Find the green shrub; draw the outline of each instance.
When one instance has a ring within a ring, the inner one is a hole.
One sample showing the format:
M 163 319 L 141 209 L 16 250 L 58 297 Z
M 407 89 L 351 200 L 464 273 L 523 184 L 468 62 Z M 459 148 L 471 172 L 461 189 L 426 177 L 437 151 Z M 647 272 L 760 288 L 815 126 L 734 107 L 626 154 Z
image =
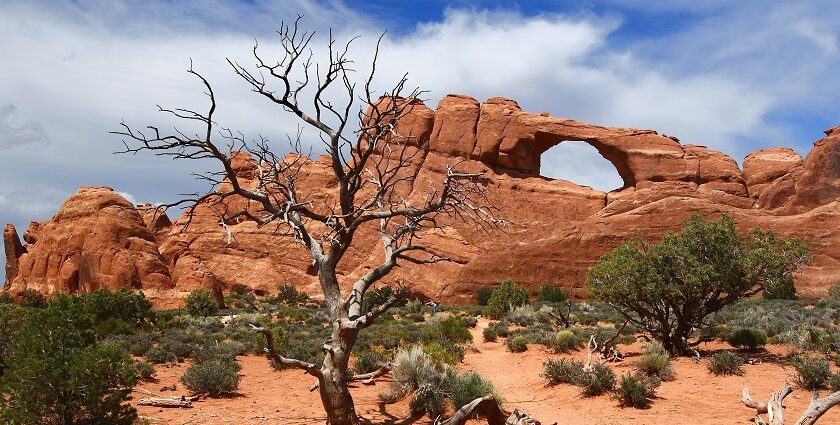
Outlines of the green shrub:
M 743 370 L 742 366 L 744 361 L 741 357 L 728 351 L 718 351 L 709 358 L 708 367 L 709 371 L 715 375 L 743 375 Z
M 151 303 L 147 300 L 142 292 L 137 293 L 121 288 L 113 292 L 102 289 L 77 296 L 80 302 L 84 305 L 84 309 L 94 316 L 96 322 L 119 320 L 127 324 L 132 328 L 136 328 L 145 323 L 151 318 Z
M 425 413 L 432 417 L 438 417 L 443 413 L 446 403 L 446 395 L 441 384 L 423 384 L 415 393 L 412 398 L 410 404 L 411 411 L 415 413 Z
M 12 348 L 14 337 L 18 334 L 20 329 L 26 321 L 26 310 L 18 307 L 12 304 L 0 304 L 0 377 L 2 377 L 3 372 L 7 366 L 7 363 L 13 354 Z
M 156 346 L 151 348 L 145 353 L 144 358 L 148 361 L 154 364 L 173 363 L 177 361 L 178 359 L 176 355 L 168 351 L 164 348 L 160 346 Z
M 502 405 L 502 399 L 497 393 L 492 383 L 476 373 L 470 371 L 456 376 L 449 383 L 449 389 L 450 399 L 454 408 L 458 409 L 479 397 L 483 397 L 487 395 L 493 395 L 499 405 Z
M 355 374 L 365 374 L 378 370 L 389 361 L 387 354 L 379 351 L 361 350 L 363 351 L 357 351 L 355 355 L 356 361 L 353 370 Z
M 13 303 L 13 299 L 9 293 L 4 291 L 0 288 L 0 304 L 11 304 Z
M 207 394 L 213 397 L 232 392 L 238 389 L 240 380 L 238 363 L 227 359 L 212 359 L 207 361 L 196 363 L 190 366 L 181 378 L 181 382 L 194 394 Z
M 622 377 L 618 388 L 616 394 L 617 399 L 622 407 L 632 407 L 642 409 L 650 407 L 650 400 L 655 394 L 655 390 L 658 381 L 651 381 L 633 376 L 628 374 Z
M 734 347 L 755 350 L 756 348 L 763 347 L 767 342 L 767 336 L 765 332 L 761 330 L 750 328 L 742 328 L 736 330 L 729 335 L 727 342 Z
M 493 342 L 497 341 L 498 334 L 496 333 L 494 328 L 489 326 L 482 331 L 483 341 L 486 342 Z
M 640 374 L 646 377 L 655 377 L 660 380 L 667 381 L 673 379 L 674 375 L 673 369 L 670 363 L 670 356 L 658 342 L 653 342 L 644 345 L 645 352 L 634 364 Z
M 463 347 L 446 340 L 442 340 L 434 342 L 423 344 L 423 350 L 431 357 L 440 364 L 456 365 L 464 359 L 465 355 L 465 351 Z
M 484 312 L 490 319 L 500 319 L 506 315 L 511 308 L 518 306 L 523 305 L 528 303 L 528 295 L 527 290 L 518 288 L 511 279 L 507 279 L 494 289 L 491 294 Z
M 185 301 L 186 308 L 190 315 L 205 317 L 213 315 L 218 311 L 219 306 L 214 296 L 210 292 L 202 290 L 193 290 L 188 295 Z
M 472 341 L 472 335 L 462 318 L 451 315 L 441 319 L 436 318 L 423 327 L 421 333 L 421 340 L 425 342 L 439 342 L 443 340 L 449 341 L 455 344 L 464 344 Z
M 582 337 L 569 330 L 561 330 L 555 334 L 550 338 L 548 346 L 558 353 L 564 353 L 576 350 L 583 346 L 584 342 Z
M 101 424 L 131 425 L 138 416 L 127 400 L 136 379 L 134 366 L 128 353 L 119 345 L 97 342 L 93 330 L 93 318 L 75 304 L 60 299 L 46 308 L 32 313 L 13 338 L 11 349 L 14 354 L 14 361 L 9 363 L 0 382 L 0 423 L 14 425 L 49 423 Z
M 153 344 L 153 340 L 151 336 L 147 334 L 141 334 L 139 335 L 135 335 L 130 337 L 127 344 L 127 349 L 129 353 L 135 356 L 143 356 L 152 348 Z
M 543 302 L 558 303 L 566 301 L 569 298 L 566 292 L 560 288 L 547 284 L 542 286 L 538 294 L 536 301 L 539 302 Z
M 527 350 L 528 338 L 521 335 L 517 335 L 506 340 L 506 345 L 508 350 L 513 353 L 523 352 Z
M 605 365 L 599 364 L 595 364 L 591 371 L 586 372 L 582 375 L 580 381 L 576 384 L 581 387 L 584 396 L 597 396 L 612 390 L 615 387 L 616 381 L 615 375 L 611 368 Z
M 39 292 L 33 289 L 26 289 L 21 295 L 21 301 L 20 305 L 23 307 L 34 308 L 47 308 L 47 301 L 45 296 Z
M 224 342 L 220 343 L 210 342 L 199 347 L 191 352 L 191 357 L 193 361 L 199 363 L 209 361 L 215 359 L 236 362 L 236 356 L 240 354 L 242 350 L 241 344 L 234 342 Z
M 557 360 L 550 360 L 544 363 L 544 371 L 542 376 L 546 378 L 549 386 L 551 386 L 563 383 L 575 385 L 582 380 L 581 378 L 584 373 L 584 364 L 580 361 L 568 359 L 561 359 Z
M 823 357 L 797 356 L 791 359 L 791 363 L 794 367 L 797 373 L 795 377 L 796 384 L 802 388 L 811 391 L 817 391 L 826 388 L 832 375 L 828 361 Z
M 474 328 L 476 327 L 478 323 L 478 319 L 476 317 L 468 316 L 462 316 L 461 318 L 465 325 L 469 328 Z
M 829 287 L 828 292 L 829 298 L 833 300 L 840 300 L 840 281 L 836 282 L 838 283 L 835 283 Z
M 145 361 L 140 361 L 133 363 L 136 371 L 137 378 L 143 381 L 153 381 L 155 372 L 154 366 L 150 363 Z
M 479 288 L 476 293 L 477 305 L 482 306 L 487 306 L 491 296 L 494 288 Z
M 835 392 L 840 391 L 840 373 L 839 373 L 832 375 L 829 381 L 829 389 L 833 392 Z
M 506 322 L 492 322 L 488 324 L 488 328 L 484 331 L 485 341 L 491 341 L 486 338 L 492 334 L 492 341 L 496 341 L 496 337 L 506 337 L 509 335 L 509 331 L 508 326 Z
M 795 300 L 798 299 L 792 276 L 787 275 L 780 278 L 772 279 L 766 283 L 761 296 L 765 299 Z
M 284 283 L 278 287 L 278 291 L 277 294 L 272 301 L 288 305 L 293 305 L 299 303 L 307 302 L 310 298 L 308 296 L 299 292 L 295 286 L 289 283 Z

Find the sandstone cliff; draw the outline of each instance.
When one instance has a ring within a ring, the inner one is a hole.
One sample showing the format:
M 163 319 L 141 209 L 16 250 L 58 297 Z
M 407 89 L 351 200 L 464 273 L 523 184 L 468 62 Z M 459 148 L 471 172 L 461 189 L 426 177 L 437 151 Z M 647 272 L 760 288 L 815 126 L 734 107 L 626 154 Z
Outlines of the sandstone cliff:
M 494 97 L 482 103 L 463 95 L 446 96 L 433 111 L 420 103 L 399 123 L 400 134 L 410 134 L 411 165 L 415 170 L 399 189 L 402 197 L 422 196 L 430 186 L 437 185 L 447 166 L 459 161 L 464 169 L 484 172 L 489 198 L 510 222 L 503 231 L 491 232 L 452 219 L 425 240 L 455 261 L 427 266 L 404 265 L 385 280 L 412 284 L 418 293 L 448 302 L 469 303 L 476 290 L 510 277 L 534 291 L 544 283 L 566 286 L 585 296 L 583 274 L 601 255 L 623 241 L 640 234 L 653 239 L 676 229 L 693 210 L 715 215 L 727 211 L 743 230 L 759 226 L 803 238 L 811 247 L 812 262 L 795 278 L 800 294 L 809 298 L 824 295 L 828 286 L 840 277 L 840 158 L 840 127 L 831 128 L 804 159 L 788 148 L 770 148 L 751 153 L 743 160 L 744 171 L 726 154 L 698 145 L 681 145 L 677 139 L 649 130 L 601 127 L 574 120 L 524 112 L 514 100 Z M 15 293 L 31 287 L 46 293 L 122 287 L 141 288 L 159 304 L 175 304 L 189 291 L 198 287 L 224 293 L 237 283 L 251 287 L 259 294 L 271 294 L 280 283 L 289 282 L 309 292 L 318 293 L 307 252 L 271 228 L 258 228 L 252 223 L 229 223 L 231 238 L 219 225 L 215 207 L 202 206 L 184 230 L 185 216 L 171 223 L 166 215 L 149 206 L 133 207 L 109 188 L 83 188 L 66 202 L 52 220 L 30 225 L 21 244 L 14 228 L 8 225 L 4 234 L 7 262 L 7 288 Z M 563 141 L 583 141 L 595 147 L 616 169 L 625 184 L 609 194 L 570 182 L 540 177 L 540 154 Z M 348 283 L 379 262 L 378 239 L 371 229 L 361 233 L 339 267 Z M 299 190 L 315 199 L 325 199 L 334 180 L 325 160 L 306 159 Z M 252 180 L 257 166 L 247 154 L 237 153 L 235 165 L 239 177 Z

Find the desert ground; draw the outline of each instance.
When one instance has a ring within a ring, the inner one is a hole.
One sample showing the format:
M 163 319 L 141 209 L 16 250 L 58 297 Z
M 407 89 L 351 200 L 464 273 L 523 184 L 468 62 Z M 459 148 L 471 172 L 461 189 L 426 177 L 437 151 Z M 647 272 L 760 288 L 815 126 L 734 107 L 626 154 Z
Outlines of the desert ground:
M 685 357 L 672 359 L 676 380 L 662 382 L 649 409 L 622 408 L 612 396 L 583 397 L 577 387 L 570 385 L 547 386 L 541 374 L 546 359 L 569 357 L 585 360 L 588 352 L 584 349 L 563 355 L 555 354 L 538 345 L 531 345 L 524 353 L 510 353 L 502 342 L 482 342 L 481 333 L 490 321 L 481 318 L 477 327 L 471 329 L 475 350 L 469 350 L 458 368 L 477 372 L 491 381 L 505 400 L 504 409 L 511 411 L 515 408 L 525 411 L 545 424 L 582 424 L 613 425 L 631 423 L 638 424 L 667 425 L 677 422 L 705 425 L 750 423 L 753 412 L 741 403 L 741 391 L 746 385 L 756 400 L 764 401 L 792 377 L 793 369 L 782 362 L 790 347 L 769 345 L 766 350 L 744 355 L 755 364 L 744 364 L 744 374 L 740 376 L 714 376 L 707 370 L 706 361 Z M 192 408 L 177 409 L 137 406 L 140 415 L 153 424 L 195 425 L 250 424 L 322 424 L 326 418 L 317 392 L 308 391 L 314 379 L 298 370 L 275 371 L 263 356 L 240 356 L 242 381 L 238 393 L 222 398 L 207 398 L 194 403 Z M 373 385 L 356 384 L 352 390 L 358 414 L 373 424 L 432 424 L 430 417 L 412 417 L 407 400 L 391 405 L 381 403 L 377 394 L 388 389 L 389 379 L 383 377 Z M 157 382 L 138 384 L 139 388 L 165 396 L 187 393 L 178 380 L 189 366 L 188 362 L 157 367 Z M 809 405 L 810 397 L 806 390 L 797 389 L 784 400 L 788 416 L 797 417 Z M 623 361 L 610 364 L 617 376 L 632 373 L 634 360 L 642 353 L 639 344 L 621 346 L 626 357 Z M 820 424 L 840 424 L 840 409 L 831 410 L 820 420 Z M 701 345 L 703 354 L 719 349 L 733 349 L 724 343 L 717 342 Z M 176 385 L 177 391 L 160 392 L 160 387 Z M 136 391 L 134 401 L 148 395 Z M 469 423 L 486 423 L 478 420 Z

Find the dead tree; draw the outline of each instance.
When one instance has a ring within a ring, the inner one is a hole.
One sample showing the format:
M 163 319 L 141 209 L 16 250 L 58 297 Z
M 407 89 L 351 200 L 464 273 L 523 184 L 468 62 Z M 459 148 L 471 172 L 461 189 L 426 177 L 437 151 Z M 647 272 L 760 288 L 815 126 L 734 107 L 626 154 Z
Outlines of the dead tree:
M 756 415 L 753 420 L 757 425 L 784 425 L 784 408 L 782 404 L 783 400 L 793 391 L 789 385 L 785 385 L 782 389 L 772 394 L 768 403 L 757 402 L 752 399 L 748 388 L 744 388 L 742 394 L 742 403 L 746 406 L 756 410 Z M 819 391 L 812 391 L 811 396 L 811 403 L 802 415 L 795 423 L 795 425 L 812 425 L 831 408 L 840 403 L 840 391 L 835 392 L 823 398 L 819 398 Z M 765 421 L 761 414 L 766 414 L 768 419 Z
M 164 207 L 185 206 L 187 227 L 199 205 L 209 205 L 219 212 L 220 223 L 227 227 L 247 219 L 261 226 L 271 225 L 301 245 L 310 255 L 320 284 L 332 329 L 331 338 L 323 345 L 324 361 L 319 365 L 285 357 L 275 349 L 269 333 L 262 330 L 267 338 L 267 354 L 283 366 L 298 368 L 317 378 L 321 399 L 330 425 L 346 425 L 359 423 L 347 382 L 348 362 L 359 332 L 369 326 L 399 300 L 395 295 L 379 306 L 366 311 L 363 295 L 401 262 L 427 264 L 449 260 L 422 243 L 423 233 L 439 227 L 438 217 L 474 222 L 485 228 L 500 224 L 488 206 L 480 173 L 459 171 L 457 164 L 449 167 L 438 183 L 423 196 L 405 197 L 397 190 L 415 177 L 417 170 L 411 167 L 412 160 L 421 153 L 407 148 L 415 136 L 401 132 L 400 121 L 420 102 L 421 90 L 406 90 L 406 76 L 381 96 L 374 95 L 372 86 L 379 46 L 378 42 L 371 69 L 358 89 L 352 78 L 353 64 L 347 53 L 351 42 L 339 46 L 330 32 L 326 48 L 328 63 L 315 64 L 310 46 L 314 33 L 299 29 L 299 18 L 291 25 L 283 24 L 278 32 L 284 55 L 279 61 L 266 61 L 254 46 L 254 68 L 227 61 L 252 91 L 300 121 L 301 125 L 317 132 L 325 148 L 333 178 L 332 187 L 305 189 L 305 163 L 310 160 L 302 153 L 302 131 L 289 138 L 295 155 L 274 155 L 266 138 L 247 142 L 242 134 L 218 128 L 215 122 L 216 98 L 210 83 L 191 67 L 188 72 L 202 81 L 210 104 L 206 112 L 158 107 L 161 111 L 201 127 L 193 136 L 177 129 L 170 133 L 153 126 L 137 131 L 124 123 L 117 133 L 123 137 L 124 153 L 150 152 L 181 159 L 214 159 L 222 170 L 199 175 L 213 186 L 209 193 L 192 195 Z M 360 231 L 378 232 L 382 246 L 382 262 L 352 284 L 349 290 L 343 293 L 335 270 Z M 236 151 L 247 151 L 255 160 L 255 181 L 238 177 L 232 161 Z M 330 96 L 341 91 L 341 102 Z M 347 131 L 358 123 L 357 131 Z

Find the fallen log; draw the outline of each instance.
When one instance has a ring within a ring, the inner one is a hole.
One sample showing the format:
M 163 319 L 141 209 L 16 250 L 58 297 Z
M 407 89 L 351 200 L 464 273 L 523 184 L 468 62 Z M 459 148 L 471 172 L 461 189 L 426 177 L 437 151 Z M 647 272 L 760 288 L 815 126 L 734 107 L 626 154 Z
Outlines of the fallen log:
M 192 401 L 197 400 L 198 396 L 191 397 L 181 396 L 171 396 L 169 397 L 158 397 L 146 398 L 138 400 L 137 404 L 143 406 L 149 406 L 171 408 L 192 408 Z
M 755 402 L 751 397 L 748 388 L 744 388 L 742 395 L 742 403 L 746 406 L 756 410 L 756 414 L 753 420 L 758 425 L 784 425 L 784 408 L 782 404 L 783 400 L 793 391 L 789 385 L 785 385 L 782 389 L 772 394 L 768 403 Z M 811 403 L 794 425 L 814 425 L 820 417 L 833 407 L 840 404 L 840 391 L 835 392 L 823 398 L 819 398 L 819 391 L 812 391 L 811 396 Z M 766 421 L 759 415 L 767 413 L 768 421 Z
M 449 418 L 445 420 L 436 419 L 435 425 L 464 425 L 468 420 L 476 415 L 484 417 L 489 425 L 540 425 L 541 423 L 532 417 L 516 409 L 509 415 L 502 409 L 492 395 L 487 395 L 476 399 L 462 407 Z

